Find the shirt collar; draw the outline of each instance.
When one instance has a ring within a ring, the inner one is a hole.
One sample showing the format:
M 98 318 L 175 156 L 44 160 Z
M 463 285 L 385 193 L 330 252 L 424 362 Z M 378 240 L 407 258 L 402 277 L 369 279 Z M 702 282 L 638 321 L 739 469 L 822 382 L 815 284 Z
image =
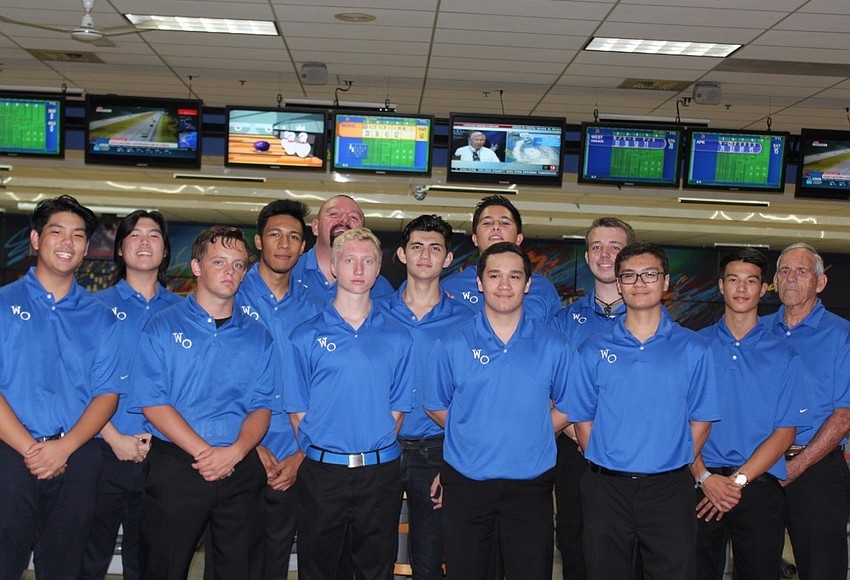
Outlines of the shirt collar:
M 36 267 L 32 266 L 28 271 L 24 278 L 25 288 L 30 297 L 53 305 L 57 305 L 61 304 L 71 306 L 76 306 L 84 294 L 89 294 L 78 283 L 74 277 L 72 280 L 71 286 L 68 292 L 62 299 L 57 301 L 51 292 L 44 288 L 36 275 Z
M 117 291 L 122 299 L 126 300 L 132 297 L 137 296 L 143 301 L 151 303 L 161 298 L 164 289 L 161 284 L 157 283 L 154 296 L 148 301 L 137 291 L 130 286 L 125 279 L 122 278 L 115 286 Z
M 815 306 L 809 314 L 797 325 L 794 328 L 801 326 L 808 326 L 813 328 L 817 328 L 826 311 L 820 299 L 818 298 Z M 785 330 L 793 330 L 788 327 L 785 322 L 785 306 L 781 305 L 774 320 L 774 328 L 778 326 Z
M 744 347 L 754 347 L 760 338 L 765 334 L 766 330 L 763 324 L 761 324 L 760 320 L 756 322 L 755 326 L 740 340 L 735 337 L 729 329 L 723 316 L 718 322 L 716 326 L 717 337 L 726 344 L 735 344 Z
M 659 325 L 653 337 L 649 338 L 644 344 L 652 342 L 656 340 L 669 338 L 672 334 L 673 326 L 672 318 L 664 312 L 665 308 L 661 306 L 661 313 Z M 625 326 L 626 316 L 621 316 L 616 319 L 614 329 L 614 339 L 618 341 L 636 344 L 641 344 Z
M 365 332 L 384 319 L 382 317 L 373 299 L 368 315 L 362 324 L 358 329 L 354 330 L 350 324 L 343 319 L 335 307 L 332 301 L 325 308 L 322 313 L 324 321 L 330 326 L 337 326 L 345 329 L 349 332 Z

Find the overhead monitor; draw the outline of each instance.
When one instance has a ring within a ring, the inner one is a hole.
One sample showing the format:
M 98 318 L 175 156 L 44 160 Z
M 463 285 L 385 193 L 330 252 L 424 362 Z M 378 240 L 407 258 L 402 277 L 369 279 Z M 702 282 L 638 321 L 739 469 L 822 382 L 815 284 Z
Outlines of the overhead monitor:
M 150 167 L 199 168 L 201 164 L 202 106 L 201 101 L 190 99 L 169 99 L 107 95 L 88 95 L 86 101 L 85 162 Z
M 47 158 L 63 158 L 65 150 L 64 139 L 64 99 L 60 96 L 50 96 L 22 93 L 0 93 L 0 155 L 15 156 L 29 156 Z
M 789 133 L 720 129 L 716 130 L 694 129 L 688 133 L 688 162 L 683 186 L 693 188 L 771 192 L 783 192 L 785 185 L 785 157 Z
M 578 181 L 582 183 L 592 183 L 622 185 L 639 185 L 657 187 L 679 187 L 683 128 L 601 123 L 584 123 L 582 126 Z
M 425 115 L 409 115 L 381 112 L 377 113 L 335 112 L 334 117 L 334 144 L 332 170 L 340 172 L 362 172 L 375 174 L 427 176 L 431 174 L 432 159 L 433 117 Z
M 322 171 L 326 169 L 326 148 L 327 116 L 324 111 L 277 108 L 227 106 L 225 153 L 225 165 L 279 169 L 312 170 Z
M 814 129 L 803 129 L 800 138 L 800 162 L 797 173 L 795 197 L 845 200 L 850 199 L 850 131 Z
M 452 113 L 450 118 L 447 181 L 561 186 L 563 170 L 563 148 L 566 120 L 561 117 L 502 116 Z

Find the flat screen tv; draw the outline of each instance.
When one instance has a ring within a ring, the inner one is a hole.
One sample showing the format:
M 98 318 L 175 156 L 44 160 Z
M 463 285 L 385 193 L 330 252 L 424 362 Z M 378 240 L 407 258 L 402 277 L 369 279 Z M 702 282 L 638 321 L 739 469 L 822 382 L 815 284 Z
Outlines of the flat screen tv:
M 107 95 L 87 95 L 86 102 L 85 162 L 121 165 L 176 168 L 199 168 L 201 164 L 202 104 L 199 100 L 150 98 Z
M 795 197 L 845 200 L 850 199 L 850 131 L 811 129 L 804 128 L 801 132 L 800 143 L 800 161 L 797 174 Z
M 789 135 L 785 133 L 741 130 L 724 130 L 692 129 L 688 135 L 688 162 L 683 186 L 691 188 L 771 192 L 783 192 L 785 185 L 785 158 Z
M 225 165 L 279 169 L 314 170 L 322 171 L 326 170 L 327 116 L 324 111 L 290 109 L 229 106 L 226 111 Z
M 378 113 L 336 112 L 334 116 L 334 143 L 332 169 L 339 172 L 363 172 L 375 174 L 409 175 L 430 176 L 432 167 L 431 152 L 433 129 L 433 118 L 425 115 L 407 115 L 391 113 Z
M 47 158 L 64 158 L 65 147 L 64 140 L 64 98 L 60 96 L 50 96 L 21 93 L 0 93 L 0 155 L 13 156 L 29 156 Z
M 551 117 L 503 116 L 452 113 L 450 117 L 447 180 L 487 183 L 561 186 L 563 171 L 563 148 L 566 122 L 564 118 Z
M 618 124 L 584 123 L 582 127 L 578 182 L 623 185 L 640 185 L 656 187 L 678 187 L 680 176 L 682 141 L 683 129 L 674 127 L 658 127 Z

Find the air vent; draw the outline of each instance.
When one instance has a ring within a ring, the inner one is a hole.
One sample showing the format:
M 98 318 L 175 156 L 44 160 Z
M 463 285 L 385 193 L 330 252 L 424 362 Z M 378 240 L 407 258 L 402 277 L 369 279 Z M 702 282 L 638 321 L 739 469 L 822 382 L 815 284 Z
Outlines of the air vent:
M 675 92 L 681 92 L 688 88 L 692 83 L 692 81 L 660 80 L 661 79 L 646 79 L 626 78 L 617 88 L 644 90 L 668 91 Z
M 85 63 L 104 63 L 94 52 L 79 52 L 44 50 L 28 50 L 28 52 L 40 61 L 47 62 Z

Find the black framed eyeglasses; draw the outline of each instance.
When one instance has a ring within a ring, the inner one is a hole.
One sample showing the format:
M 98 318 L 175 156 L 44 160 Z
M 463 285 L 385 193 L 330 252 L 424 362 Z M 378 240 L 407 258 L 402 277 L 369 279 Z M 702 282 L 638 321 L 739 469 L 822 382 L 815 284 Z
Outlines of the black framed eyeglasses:
M 639 277 L 645 284 L 654 284 L 658 282 L 660 278 L 664 276 L 665 272 L 650 271 L 638 273 L 634 272 L 628 272 L 617 275 L 617 278 L 621 284 L 628 285 L 636 284 Z

